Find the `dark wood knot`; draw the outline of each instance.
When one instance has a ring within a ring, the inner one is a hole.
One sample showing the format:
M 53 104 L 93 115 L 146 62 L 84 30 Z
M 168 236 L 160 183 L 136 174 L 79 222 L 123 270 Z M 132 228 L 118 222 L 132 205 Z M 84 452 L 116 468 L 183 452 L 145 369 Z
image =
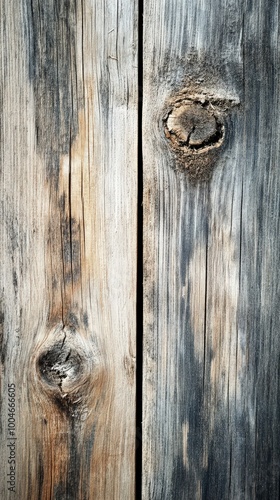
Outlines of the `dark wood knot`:
M 213 110 L 204 104 L 196 102 L 196 103 L 188 102 L 181 106 L 176 107 L 172 110 L 167 119 L 166 126 L 169 132 L 171 140 L 178 143 L 178 145 L 183 146 L 187 148 L 196 150 L 211 147 L 216 147 L 220 145 L 223 139 L 224 129 L 222 122 L 218 115 L 216 116 Z
M 85 339 L 72 327 L 67 327 L 59 325 L 50 334 L 45 344 L 41 347 L 39 356 L 37 357 L 36 368 L 37 376 L 44 390 L 60 409 L 73 411 L 73 406 L 83 405 L 87 399 L 89 387 L 98 375 L 99 362 L 97 353 L 91 351 Z
M 168 140 L 170 145 L 176 156 L 176 168 L 181 171 L 187 171 L 192 180 L 209 180 L 214 166 L 224 145 L 226 132 L 225 117 L 228 110 L 232 107 L 237 104 L 234 100 L 229 100 L 218 98 L 207 98 L 203 95 L 190 96 L 186 95 L 181 96 L 173 101 L 163 119 L 165 135 Z

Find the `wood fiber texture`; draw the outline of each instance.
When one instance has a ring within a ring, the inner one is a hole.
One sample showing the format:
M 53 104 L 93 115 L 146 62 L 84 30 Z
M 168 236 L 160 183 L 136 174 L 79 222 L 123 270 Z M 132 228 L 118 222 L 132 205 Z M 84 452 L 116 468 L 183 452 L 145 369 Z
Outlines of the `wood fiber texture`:
M 1 350 L 1 499 L 131 499 L 134 495 L 135 414 L 135 350 L 137 172 L 137 25 L 138 7 L 134 0 L 106 0 L 100 3 L 89 0 L 21 0 L 17 2 L 0 0 L 0 90 L 1 122 L 0 126 L 1 162 L 0 182 L 1 238 L 0 332 Z M 15 472 L 9 460 L 15 436 Z M 11 434 L 8 417 L 15 426 L 15 434 Z M 6 481 L 15 474 L 15 487 Z
M 279 271 L 280 267 L 279 216 L 280 165 L 279 160 L 280 107 L 279 66 L 279 2 L 259 0 L 144 0 L 144 65 L 143 144 L 144 166 L 144 282 L 143 499 L 165 500 L 194 499 L 221 500 L 278 499 L 280 466 L 279 317 Z M 222 132 L 214 145 L 215 118 L 221 122 Z M 208 123 L 204 109 L 210 112 Z

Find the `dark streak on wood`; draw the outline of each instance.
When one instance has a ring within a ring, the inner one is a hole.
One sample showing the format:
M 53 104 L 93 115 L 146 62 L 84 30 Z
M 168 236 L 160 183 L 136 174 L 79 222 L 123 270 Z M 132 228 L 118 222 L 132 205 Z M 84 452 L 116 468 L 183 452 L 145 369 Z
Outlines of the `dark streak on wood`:
M 91 429 L 87 437 L 85 444 L 85 450 L 84 457 L 81 468 L 81 498 L 86 499 L 90 490 L 90 475 L 91 459 L 93 452 L 95 437 L 96 428 L 94 424 L 93 424 Z
M 37 146 L 39 151 L 46 160 L 49 178 L 55 177 L 53 185 L 57 185 L 59 173 L 61 155 L 68 154 L 78 132 L 78 111 L 83 105 L 83 95 L 77 80 L 76 59 L 76 26 L 77 4 L 76 0 L 62 0 L 58 3 L 54 0 L 24 0 L 26 8 L 26 24 L 25 29 L 27 41 L 29 68 L 29 77 L 34 89 L 36 116 Z
M 0 344 L 1 362 L 3 367 L 4 367 L 6 354 L 6 342 L 4 336 L 4 324 L 5 318 L 3 305 L 1 300 L 0 302 Z
M 44 465 L 43 458 L 41 453 L 39 453 L 38 456 L 38 499 L 41 499 L 42 497 L 42 486 L 44 482 Z
M 73 498 L 79 498 L 79 494 L 81 471 L 81 443 L 79 437 L 81 434 L 81 423 L 72 418 L 71 423 L 70 439 L 69 454 L 69 458 L 67 476 L 67 487 L 65 497 L 70 499 Z

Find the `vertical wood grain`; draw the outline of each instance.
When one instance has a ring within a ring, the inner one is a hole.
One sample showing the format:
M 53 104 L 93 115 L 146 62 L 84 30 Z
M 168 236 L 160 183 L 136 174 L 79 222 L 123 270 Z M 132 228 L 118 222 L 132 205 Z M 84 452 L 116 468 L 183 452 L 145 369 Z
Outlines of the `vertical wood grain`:
M 144 99 L 143 122 L 144 168 L 144 337 L 143 499 L 279 499 L 280 450 L 279 445 L 279 365 L 280 343 L 278 331 L 279 299 L 279 132 L 279 2 L 216 0 L 186 1 L 144 0 Z M 220 136 L 211 132 L 215 115 L 220 128 Z M 191 149 L 191 139 L 199 142 Z M 185 115 L 179 115 L 185 105 Z
M 1 150 L 1 303 L 0 308 L 1 332 L 1 498 L 36 499 L 132 499 L 134 494 L 135 401 L 135 334 L 137 162 L 137 5 L 134 0 L 95 2 L 91 0 L 23 0 L 18 3 L 0 0 Z M 8 461 L 14 437 L 9 426 L 8 412 L 15 425 L 15 464 Z M 7 483 L 7 474 L 15 473 L 15 485 Z

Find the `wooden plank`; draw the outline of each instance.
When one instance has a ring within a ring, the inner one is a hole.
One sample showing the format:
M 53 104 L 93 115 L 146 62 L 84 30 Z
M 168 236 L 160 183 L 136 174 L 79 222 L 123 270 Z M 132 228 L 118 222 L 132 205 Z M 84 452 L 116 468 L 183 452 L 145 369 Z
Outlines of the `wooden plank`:
M 143 122 L 144 170 L 144 344 L 143 499 L 279 499 L 280 452 L 279 447 L 279 356 L 280 352 L 279 321 L 279 193 L 280 181 L 279 158 L 280 111 L 279 104 L 279 2 L 224 0 L 144 0 L 144 99 Z
M 132 499 L 134 491 L 135 405 L 135 330 L 137 167 L 137 25 L 138 7 L 133 0 L 107 0 L 103 2 L 67 0 L 23 0 L 19 2 L 0 1 L 1 32 L 1 199 L 1 373 L 1 498 L 56 499 Z

